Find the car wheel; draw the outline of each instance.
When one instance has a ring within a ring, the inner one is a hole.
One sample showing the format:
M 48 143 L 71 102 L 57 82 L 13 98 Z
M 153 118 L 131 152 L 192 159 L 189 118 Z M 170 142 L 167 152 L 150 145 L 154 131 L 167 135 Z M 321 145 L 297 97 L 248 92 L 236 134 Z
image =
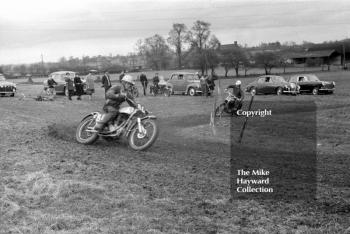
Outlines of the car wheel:
M 278 89 L 277 87 L 276 93 L 279 97 L 281 95 L 283 91 L 281 87 L 279 87 Z
M 191 87 L 190 89 L 189 87 L 188 94 L 188 95 L 193 96 L 197 95 L 196 94 L 196 93 L 195 89 Z
M 252 96 L 256 95 L 256 88 L 254 87 L 252 87 L 250 91 L 251 95 L 254 95 Z
M 314 89 L 313 87 L 312 94 L 314 95 L 318 95 L 319 91 L 319 90 L 316 86 Z

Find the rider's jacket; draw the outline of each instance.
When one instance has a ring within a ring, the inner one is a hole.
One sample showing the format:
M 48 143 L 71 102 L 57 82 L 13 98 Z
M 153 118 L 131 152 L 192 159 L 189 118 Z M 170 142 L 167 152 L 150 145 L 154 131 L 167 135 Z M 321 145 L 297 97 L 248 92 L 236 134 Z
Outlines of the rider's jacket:
M 243 100 L 244 98 L 244 91 L 242 90 L 240 86 L 234 85 L 230 85 L 225 89 L 229 89 L 232 88 L 233 90 L 232 94 L 238 98 L 239 98 Z
M 125 89 L 120 85 L 114 85 L 107 91 L 106 96 L 107 100 L 106 101 L 105 106 L 112 106 L 117 109 L 119 109 L 119 106 L 125 101 L 127 101 L 130 106 L 135 107 L 136 107 L 134 102 L 129 101 L 123 93 L 122 95 L 122 91 Z M 133 96 L 129 93 L 129 92 L 123 91 L 127 93 L 127 97 L 132 100 L 134 100 Z

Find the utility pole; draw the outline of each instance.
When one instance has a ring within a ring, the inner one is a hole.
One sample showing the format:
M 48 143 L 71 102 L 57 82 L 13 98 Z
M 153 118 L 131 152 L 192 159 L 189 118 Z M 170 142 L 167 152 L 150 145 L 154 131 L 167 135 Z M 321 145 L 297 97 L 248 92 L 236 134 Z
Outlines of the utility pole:
M 44 65 L 43 54 L 41 54 L 41 62 L 42 72 L 42 76 L 44 76 Z
M 342 46 L 343 54 L 343 65 L 342 63 L 343 66 L 344 71 L 346 69 L 345 56 L 345 47 L 343 42 Z

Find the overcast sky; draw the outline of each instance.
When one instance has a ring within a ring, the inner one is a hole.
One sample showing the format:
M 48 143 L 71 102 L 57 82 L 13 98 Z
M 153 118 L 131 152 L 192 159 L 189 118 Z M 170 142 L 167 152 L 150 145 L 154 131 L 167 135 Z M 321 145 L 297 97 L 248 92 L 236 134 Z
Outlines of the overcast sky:
M 239 44 L 257 45 L 263 42 L 284 41 L 294 41 L 298 43 L 305 41 L 320 42 L 347 38 L 350 27 L 350 2 L 344 1 L 297 1 L 293 0 L 273 1 L 247 1 L 191 0 L 183 1 L 145 0 L 141 1 L 99 0 L 5 0 L 1 2 L 0 13 L 0 64 L 39 62 L 42 53 L 45 61 L 56 61 L 63 56 L 67 57 L 72 56 L 79 57 L 84 56 L 125 54 L 135 51 L 134 47 L 137 39 L 149 37 L 155 34 L 166 36 L 174 23 L 185 23 L 189 29 L 195 20 L 203 20 L 211 23 L 211 32 L 216 35 L 223 45 L 237 40 Z

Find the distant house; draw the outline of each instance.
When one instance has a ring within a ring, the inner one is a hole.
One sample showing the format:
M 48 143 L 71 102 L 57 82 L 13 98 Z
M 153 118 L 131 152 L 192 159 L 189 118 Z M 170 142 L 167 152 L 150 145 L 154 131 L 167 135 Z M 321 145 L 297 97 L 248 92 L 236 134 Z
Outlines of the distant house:
M 329 50 L 310 50 L 302 52 L 296 53 L 290 53 L 289 58 L 296 64 L 303 64 L 307 62 L 307 60 L 315 60 L 321 61 L 322 64 L 326 64 L 341 65 L 342 61 L 341 57 L 342 57 L 341 53 L 333 49 L 329 49 Z

